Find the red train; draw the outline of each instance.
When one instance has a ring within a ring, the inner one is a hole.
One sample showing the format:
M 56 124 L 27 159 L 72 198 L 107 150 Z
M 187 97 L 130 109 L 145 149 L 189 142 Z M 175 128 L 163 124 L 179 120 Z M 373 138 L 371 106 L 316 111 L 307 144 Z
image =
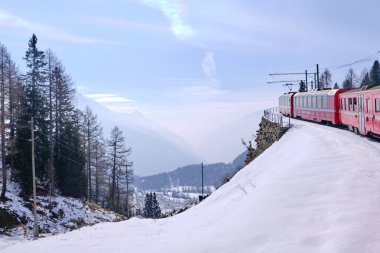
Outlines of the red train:
M 368 86 L 358 89 L 338 89 L 322 90 L 306 92 L 290 92 L 279 97 L 279 110 L 281 114 L 292 117 L 332 125 L 342 125 L 348 127 L 350 130 L 363 135 L 373 135 L 380 136 L 380 85 L 375 86 Z

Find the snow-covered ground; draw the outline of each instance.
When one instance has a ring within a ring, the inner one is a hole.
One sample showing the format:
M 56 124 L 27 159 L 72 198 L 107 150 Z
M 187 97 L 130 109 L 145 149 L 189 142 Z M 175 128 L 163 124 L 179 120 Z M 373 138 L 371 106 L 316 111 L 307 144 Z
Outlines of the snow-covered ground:
M 32 253 L 55 252 L 59 253 L 132 252 L 266 252 L 324 252 L 356 253 L 361 252 L 380 252 L 380 143 L 356 135 L 347 131 L 294 120 L 295 126 L 284 137 L 236 175 L 231 181 L 220 188 L 200 204 L 179 215 L 165 219 L 155 220 L 132 219 L 128 221 L 116 223 L 104 223 L 71 232 L 34 241 L 21 243 L 1 249 L 1 253 L 12 253 L 27 252 Z
M 78 199 L 60 196 L 56 196 L 51 199 L 47 196 L 37 196 L 37 202 L 38 222 L 41 235 L 48 236 L 73 230 L 83 226 L 96 224 L 96 223 L 108 221 L 121 221 L 123 217 L 113 212 L 106 210 L 95 204 Z M 7 188 L 6 197 L 11 199 L 5 202 L 0 202 L 0 208 L 13 216 L 20 224 L 11 229 L 0 230 L 0 251 L 5 245 L 14 244 L 21 240 L 33 237 L 33 224 L 32 199 L 25 200 L 19 196 L 20 190 L 17 183 L 9 181 Z

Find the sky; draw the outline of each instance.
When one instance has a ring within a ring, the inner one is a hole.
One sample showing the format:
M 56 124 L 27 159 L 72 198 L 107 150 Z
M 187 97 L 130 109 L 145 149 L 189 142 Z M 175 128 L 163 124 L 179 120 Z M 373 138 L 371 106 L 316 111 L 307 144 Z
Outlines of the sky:
M 321 70 L 328 68 L 332 73 L 333 82 L 342 83 L 349 64 L 360 61 L 352 66 L 359 76 L 365 66 L 368 70 L 379 55 L 380 34 L 378 30 L 380 2 L 376 0 L 350 1 L 309 1 L 205 0 L 119 0 L 35 1 L 0 0 L 0 41 L 5 44 L 22 71 L 25 66 L 22 58 L 26 50 L 28 40 L 34 32 L 38 36 L 38 47 L 43 50 L 50 48 L 59 57 L 74 81 L 78 91 L 116 111 L 123 113 L 140 112 L 176 133 L 195 146 L 216 129 L 252 112 L 275 106 L 278 96 L 287 90 L 281 83 L 271 84 L 266 83 L 277 80 L 295 80 L 301 77 L 269 77 L 270 73 L 315 71 L 315 64 L 319 64 Z

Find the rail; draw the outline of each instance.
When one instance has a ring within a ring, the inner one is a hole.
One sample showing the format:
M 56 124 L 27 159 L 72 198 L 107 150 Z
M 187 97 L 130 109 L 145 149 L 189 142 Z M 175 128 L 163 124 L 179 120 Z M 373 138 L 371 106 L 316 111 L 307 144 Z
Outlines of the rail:
M 290 122 L 290 118 L 286 117 L 281 114 L 280 115 L 279 108 L 277 107 L 272 107 L 274 108 L 269 108 L 265 110 L 264 111 L 264 118 L 274 123 L 275 123 L 284 128 L 290 128 L 291 126 Z

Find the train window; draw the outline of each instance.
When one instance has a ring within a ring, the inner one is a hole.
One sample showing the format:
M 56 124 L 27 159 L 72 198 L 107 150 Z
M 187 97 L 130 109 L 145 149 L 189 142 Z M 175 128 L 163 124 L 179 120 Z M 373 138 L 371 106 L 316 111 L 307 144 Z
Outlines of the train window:
M 317 108 L 316 103 L 316 96 L 313 96 L 312 99 L 312 106 L 313 108 Z
M 353 110 L 356 111 L 357 111 L 357 99 L 355 96 L 353 99 Z
M 312 99 L 311 101 L 312 97 L 310 96 L 308 96 L 308 108 L 312 108 Z
M 370 111 L 370 99 L 368 96 L 366 99 L 366 112 L 369 113 Z
M 318 96 L 317 99 L 317 105 L 318 107 L 317 108 L 321 109 L 322 107 L 322 96 Z
M 344 110 L 347 110 L 348 106 L 347 105 L 347 100 L 348 99 L 344 98 Z
M 327 109 L 327 96 L 322 96 L 322 107 L 323 109 Z
M 340 100 L 340 110 L 343 110 L 343 104 L 344 100 L 342 97 Z
M 380 99 L 378 98 L 376 98 L 375 101 L 375 110 L 376 112 L 380 112 Z
M 348 107 L 349 111 L 352 111 L 352 98 L 348 98 Z

